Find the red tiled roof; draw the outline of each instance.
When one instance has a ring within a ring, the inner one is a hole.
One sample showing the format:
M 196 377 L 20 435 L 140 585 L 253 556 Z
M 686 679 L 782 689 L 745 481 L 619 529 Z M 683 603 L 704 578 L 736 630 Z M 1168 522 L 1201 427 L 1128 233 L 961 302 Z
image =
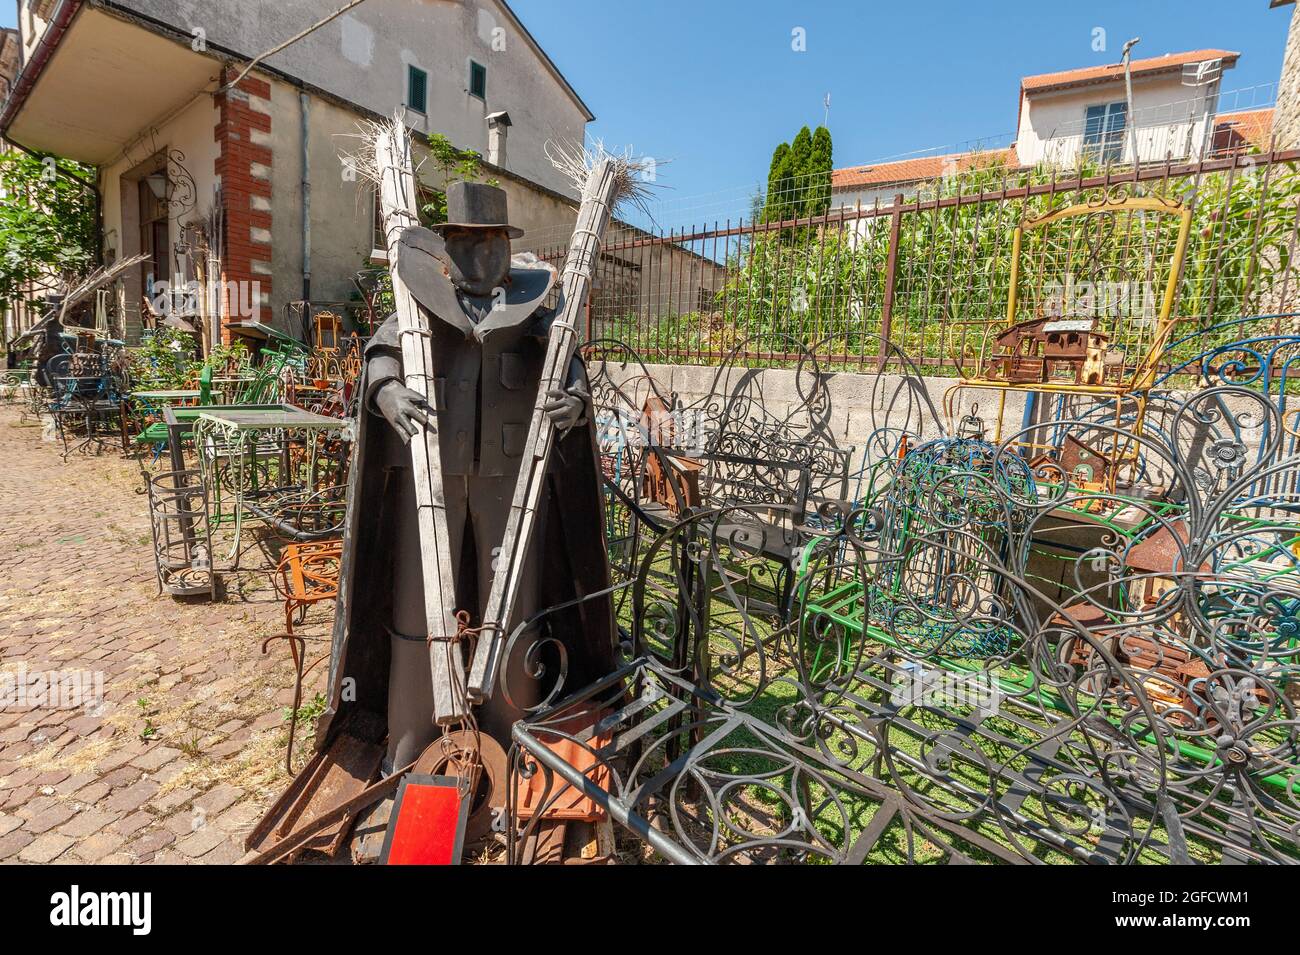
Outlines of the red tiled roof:
M 1213 148 L 1216 153 L 1231 149 L 1253 147 L 1266 151 L 1271 145 L 1274 111 L 1272 107 L 1261 109 L 1222 113 L 1215 118 Z
M 1116 63 L 1109 65 L 1090 67 L 1023 77 L 1021 81 L 1021 90 L 1031 92 L 1122 79 L 1124 72 L 1122 64 Z M 1217 49 L 1202 49 L 1131 61 L 1131 74 L 1136 75 L 1155 73 L 1177 69 L 1181 70 L 1184 65 L 1217 59 L 1223 60 L 1226 67 L 1234 65 L 1240 54 L 1236 52 Z
M 939 178 L 949 171 L 963 172 L 998 164 L 1016 167 L 1018 161 L 1013 147 L 1005 149 L 977 151 L 922 157 L 834 170 L 832 176 L 832 189 L 867 188 Z

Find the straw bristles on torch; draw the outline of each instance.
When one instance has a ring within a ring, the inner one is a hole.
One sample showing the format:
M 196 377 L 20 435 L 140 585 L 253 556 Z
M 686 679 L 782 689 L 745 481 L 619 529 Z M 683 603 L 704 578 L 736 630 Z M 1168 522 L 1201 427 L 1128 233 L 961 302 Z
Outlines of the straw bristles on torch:
M 584 192 L 592 172 L 605 161 L 611 162 L 614 181 L 613 204 L 631 206 L 648 215 L 647 203 L 651 193 L 651 183 L 645 175 L 653 167 L 649 160 L 632 157 L 630 150 L 610 152 L 599 139 L 588 146 L 569 140 L 550 140 L 544 147 L 547 158 L 558 171 L 573 183 L 580 195 Z

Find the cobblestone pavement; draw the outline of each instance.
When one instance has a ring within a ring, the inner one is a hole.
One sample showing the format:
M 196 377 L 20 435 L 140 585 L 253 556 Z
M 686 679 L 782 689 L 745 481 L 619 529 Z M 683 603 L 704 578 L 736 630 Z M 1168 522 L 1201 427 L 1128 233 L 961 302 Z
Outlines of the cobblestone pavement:
M 18 408 L 0 409 L 0 695 L 0 767 L 0 863 L 230 863 L 243 856 L 243 838 L 288 780 L 283 764 L 293 679 L 286 642 L 276 640 L 264 656 L 262 641 L 283 631 L 283 613 L 265 572 L 225 576 L 221 602 L 180 600 L 156 594 L 148 511 L 137 464 L 109 452 L 97 457 L 74 455 L 64 464 L 37 424 L 21 424 Z M 14 699 L 14 686 L 23 672 L 102 673 L 102 704 L 60 709 Z M 325 652 L 333 605 L 314 608 L 298 632 L 309 639 L 309 660 Z M 323 683 L 324 664 L 316 668 L 304 696 L 309 701 Z M 311 737 L 311 722 L 301 722 L 299 743 Z M 268 565 L 256 551 L 246 560 L 252 567 Z

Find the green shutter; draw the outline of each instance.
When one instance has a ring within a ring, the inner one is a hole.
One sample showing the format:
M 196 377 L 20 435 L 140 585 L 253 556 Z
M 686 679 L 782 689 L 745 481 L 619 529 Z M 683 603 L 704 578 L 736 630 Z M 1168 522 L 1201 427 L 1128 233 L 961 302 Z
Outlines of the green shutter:
M 472 95 L 482 99 L 486 99 L 486 67 L 476 62 L 471 61 L 470 66 L 470 76 L 469 91 Z
M 407 106 L 422 113 L 427 112 L 427 74 L 422 70 L 416 67 L 408 65 L 408 87 Z

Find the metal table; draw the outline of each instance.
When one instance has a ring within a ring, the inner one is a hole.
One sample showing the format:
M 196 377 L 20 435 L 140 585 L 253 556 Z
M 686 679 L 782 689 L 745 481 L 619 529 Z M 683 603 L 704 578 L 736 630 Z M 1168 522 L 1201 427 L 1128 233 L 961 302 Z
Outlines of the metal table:
M 278 404 L 264 405 L 218 405 L 176 406 L 168 404 L 161 410 L 169 432 L 169 450 L 172 471 L 185 471 L 183 443 L 194 427 L 194 423 L 203 411 L 224 410 L 271 410 L 286 407 Z
M 197 409 L 175 409 L 179 420 L 183 411 L 197 410 L 193 423 L 194 439 L 200 469 L 212 498 L 212 519 L 217 522 L 232 522 L 234 540 L 228 558 L 236 564 L 248 502 L 292 488 L 314 489 L 320 478 L 317 435 L 331 432 L 346 442 L 352 438 L 352 424 L 349 419 L 324 416 L 284 404 L 258 407 L 211 406 Z M 301 436 L 303 456 L 295 462 L 290 433 Z
M 166 402 L 197 399 L 202 395 L 198 389 L 160 389 L 158 390 L 147 390 L 133 391 L 127 397 L 131 399 L 139 399 L 151 402 Z
M 187 474 L 184 453 L 184 442 L 192 436 L 195 421 L 203 411 L 221 408 L 234 411 L 234 406 L 179 406 L 170 403 L 162 405 L 162 413 L 168 432 L 168 447 L 170 462 L 170 473 L 174 476 Z M 180 523 L 188 547 L 193 547 L 197 538 L 192 522 L 187 520 Z M 277 409 L 278 405 L 253 406 L 242 406 L 242 410 Z M 184 492 L 185 488 L 179 484 L 172 490 L 178 494 Z M 206 493 L 204 500 L 205 521 L 208 516 Z M 208 528 L 204 527 L 204 534 L 208 535 Z

